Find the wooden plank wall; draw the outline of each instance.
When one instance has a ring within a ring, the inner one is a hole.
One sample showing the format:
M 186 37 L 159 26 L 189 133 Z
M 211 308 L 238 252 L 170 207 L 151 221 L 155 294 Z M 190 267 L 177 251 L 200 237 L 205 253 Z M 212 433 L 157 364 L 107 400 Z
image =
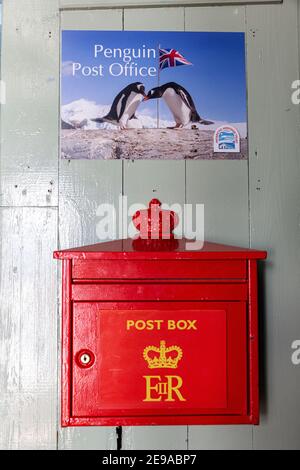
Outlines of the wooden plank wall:
M 300 295 L 299 287 L 300 283 L 299 242 L 300 160 L 299 107 L 291 103 L 291 83 L 299 77 L 299 48 L 297 28 L 299 28 L 299 2 L 287 1 L 281 7 L 261 7 L 259 15 L 251 8 L 247 7 L 248 40 L 254 46 L 248 50 L 250 133 L 249 140 L 251 144 L 249 181 L 250 199 L 251 244 L 256 247 L 269 246 L 269 258 L 263 277 L 265 287 L 264 296 L 260 301 L 266 306 L 263 310 L 261 342 L 262 358 L 262 418 L 260 427 L 254 428 L 252 445 L 256 448 L 299 448 L 300 438 L 300 418 L 299 397 L 300 373 L 291 361 L 291 343 L 300 336 L 300 319 L 299 315 Z
M 58 2 L 54 0 L 50 3 L 46 0 L 10 0 L 3 3 L 2 56 L 1 78 L 6 84 L 6 104 L 1 107 L 1 186 L 0 190 L 1 232 L 1 270 L 0 383 L 0 447 L 11 449 L 55 449 L 57 444 L 57 268 L 51 259 L 51 252 L 57 246 L 58 230 L 57 222 L 58 208 L 58 109 L 59 57 L 58 53 L 59 29 Z
M 119 8 L 100 10 L 67 10 L 59 13 L 59 5 L 67 6 L 65 0 L 4 0 L 2 51 L 2 79 L 7 83 L 7 104 L 1 108 L 1 181 L 0 200 L 2 240 L 1 244 L 0 395 L 0 448 L 115 449 L 117 444 L 116 428 L 71 428 L 62 430 L 59 425 L 59 377 L 60 271 L 52 258 L 52 250 L 96 242 L 97 205 L 104 202 L 117 205 L 120 193 L 128 196 L 128 202 L 147 202 L 153 194 L 168 203 L 205 203 L 205 234 L 207 239 L 269 249 L 269 259 L 260 277 L 264 285 L 264 295 L 261 299 L 262 424 L 258 427 L 187 426 L 173 427 L 123 427 L 122 449 L 220 449 L 299 448 L 300 434 L 298 397 L 300 384 L 299 371 L 291 362 L 291 342 L 299 338 L 300 324 L 298 311 L 300 270 L 299 245 L 299 108 L 291 103 L 291 83 L 299 77 L 299 6 L 297 0 L 286 0 L 280 5 L 241 5 L 189 7 L 180 6 L 164 8 Z M 197 31 L 246 31 L 247 42 L 250 161 L 168 161 L 71 161 L 59 159 L 58 131 L 59 127 L 59 23 L 63 29 L 96 29 L 119 30 L 126 29 Z

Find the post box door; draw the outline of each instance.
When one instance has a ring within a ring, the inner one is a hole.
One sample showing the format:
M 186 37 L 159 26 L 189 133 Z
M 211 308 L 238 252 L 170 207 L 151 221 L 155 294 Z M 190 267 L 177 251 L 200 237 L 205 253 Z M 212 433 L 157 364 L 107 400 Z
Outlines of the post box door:
M 247 353 L 246 330 L 246 304 L 242 302 L 200 302 L 126 303 L 74 302 L 72 319 L 73 341 L 72 351 L 71 416 L 76 417 L 151 416 L 160 415 L 241 415 L 247 413 Z

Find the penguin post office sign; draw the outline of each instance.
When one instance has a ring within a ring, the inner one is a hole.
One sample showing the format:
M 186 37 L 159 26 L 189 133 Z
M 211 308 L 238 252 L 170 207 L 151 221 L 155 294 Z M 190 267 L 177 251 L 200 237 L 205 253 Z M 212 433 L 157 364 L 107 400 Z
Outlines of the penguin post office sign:
M 232 159 L 248 159 L 247 128 L 247 103 L 245 55 L 245 33 L 216 32 L 71 31 L 67 30 L 62 32 L 61 97 L 61 157 L 69 159 Z

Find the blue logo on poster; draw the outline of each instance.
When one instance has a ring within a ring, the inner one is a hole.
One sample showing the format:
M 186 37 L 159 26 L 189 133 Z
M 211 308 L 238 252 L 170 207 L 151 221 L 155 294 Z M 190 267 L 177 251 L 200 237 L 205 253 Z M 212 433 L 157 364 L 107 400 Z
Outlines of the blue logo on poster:
M 234 128 L 230 126 L 222 126 L 216 130 L 214 140 L 214 152 L 232 152 L 236 153 L 240 152 L 240 137 L 238 131 Z

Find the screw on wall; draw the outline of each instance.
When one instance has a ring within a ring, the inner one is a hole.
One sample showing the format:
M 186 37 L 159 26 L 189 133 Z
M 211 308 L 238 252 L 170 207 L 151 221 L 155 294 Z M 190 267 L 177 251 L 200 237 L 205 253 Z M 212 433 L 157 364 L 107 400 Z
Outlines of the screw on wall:
M 261 180 L 259 177 L 257 180 L 257 185 L 256 190 L 259 191 L 262 189 L 261 184 Z

